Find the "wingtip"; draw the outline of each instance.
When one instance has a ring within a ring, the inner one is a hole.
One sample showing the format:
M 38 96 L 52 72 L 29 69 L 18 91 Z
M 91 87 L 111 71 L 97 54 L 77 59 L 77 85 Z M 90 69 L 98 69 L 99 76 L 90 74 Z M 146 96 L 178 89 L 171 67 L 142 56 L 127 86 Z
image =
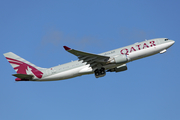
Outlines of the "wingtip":
M 70 50 L 72 49 L 66 46 L 63 46 L 66 51 Z

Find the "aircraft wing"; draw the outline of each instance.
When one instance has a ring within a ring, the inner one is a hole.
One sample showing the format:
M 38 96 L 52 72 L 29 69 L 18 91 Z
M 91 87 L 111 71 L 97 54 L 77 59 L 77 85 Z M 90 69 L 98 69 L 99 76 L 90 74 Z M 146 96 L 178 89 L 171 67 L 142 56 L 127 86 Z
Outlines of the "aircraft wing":
M 80 51 L 72 49 L 66 46 L 63 46 L 65 50 L 71 53 L 72 54 L 73 54 L 79 58 L 79 60 L 83 60 L 82 61 L 87 63 L 85 64 L 91 64 L 89 65 L 93 68 L 97 66 L 99 64 L 106 64 L 110 57 L 106 56 L 99 55 L 85 52 Z

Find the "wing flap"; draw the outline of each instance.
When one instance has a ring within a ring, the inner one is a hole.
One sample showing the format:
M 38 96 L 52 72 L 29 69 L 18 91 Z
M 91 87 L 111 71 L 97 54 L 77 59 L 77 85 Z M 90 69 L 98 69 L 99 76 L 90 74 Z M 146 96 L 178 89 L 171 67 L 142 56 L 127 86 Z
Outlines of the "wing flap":
M 84 52 L 77 50 L 72 49 L 66 46 L 64 46 L 64 49 L 70 53 L 78 57 L 80 61 L 81 60 L 84 62 L 82 63 L 86 62 L 86 64 L 90 64 L 90 65 L 92 68 L 97 66 L 97 64 L 104 64 L 108 62 L 106 61 L 108 61 L 110 57 L 101 55 L 94 54 L 90 53 Z

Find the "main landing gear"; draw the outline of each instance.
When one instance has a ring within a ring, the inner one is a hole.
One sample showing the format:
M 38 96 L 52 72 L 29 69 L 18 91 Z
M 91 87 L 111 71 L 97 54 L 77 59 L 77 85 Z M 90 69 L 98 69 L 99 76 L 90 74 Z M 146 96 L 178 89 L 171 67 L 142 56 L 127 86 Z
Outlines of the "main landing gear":
M 97 69 L 94 71 L 96 79 L 97 78 L 102 77 L 106 75 L 106 73 L 105 68 L 100 68 L 102 69 Z

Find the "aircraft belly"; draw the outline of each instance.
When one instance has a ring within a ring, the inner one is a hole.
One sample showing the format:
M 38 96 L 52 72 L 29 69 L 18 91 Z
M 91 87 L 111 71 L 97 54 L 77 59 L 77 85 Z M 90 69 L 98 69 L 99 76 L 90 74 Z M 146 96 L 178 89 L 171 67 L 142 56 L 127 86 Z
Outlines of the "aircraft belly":
M 79 74 L 83 75 L 86 74 L 92 74 L 93 73 L 93 69 L 90 67 L 88 66 L 90 65 L 86 65 L 85 67 L 84 65 L 84 69 L 83 67 L 80 71 L 79 69 Z
M 81 67 L 76 68 L 65 71 L 51 75 L 41 79 L 38 81 L 49 81 L 58 80 L 62 80 L 75 77 L 78 76 L 82 75 L 78 72 L 85 66 L 81 66 Z

